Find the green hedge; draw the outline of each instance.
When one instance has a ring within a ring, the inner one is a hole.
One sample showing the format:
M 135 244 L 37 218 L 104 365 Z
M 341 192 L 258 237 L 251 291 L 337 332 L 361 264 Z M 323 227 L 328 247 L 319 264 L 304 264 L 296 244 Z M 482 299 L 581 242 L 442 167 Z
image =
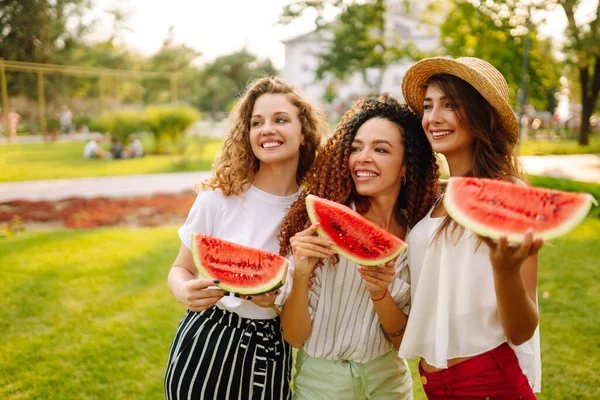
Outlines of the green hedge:
M 145 131 L 146 127 L 144 121 L 143 116 L 140 112 L 132 111 L 111 111 L 90 122 L 90 131 L 109 133 L 118 137 L 123 143 L 127 138 L 128 136 L 134 133 Z
M 90 131 L 96 132 L 109 133 L 118 137 L 124 143 L 130 134 L 141 132 L 150 132 L 154 138 L 156 145 L 156 152 L 161 153 L 182 153 L 185 149 L 184 133 L 189 126 L 201 118 L 201 114 L 193 108 L 189 107 L 163 106 L 159 107 L 148 107 L 144 112 L 132 111 L 112 111 L 104 114 L 90 122 Z
M 185 142 L 184 134 L 186 129 L 190 127 L 193 123 L 201 119 L 201 114 L 193 108 L 189 107 L 182 107 L 162 106 L 160 107 L 148 107 L 145 112 L 144 119 L 148 131 L 152 133 L 155 139 L 157 152 L 162 153 L 173 152 L 173 150 L 179 153 L 185 152 Z

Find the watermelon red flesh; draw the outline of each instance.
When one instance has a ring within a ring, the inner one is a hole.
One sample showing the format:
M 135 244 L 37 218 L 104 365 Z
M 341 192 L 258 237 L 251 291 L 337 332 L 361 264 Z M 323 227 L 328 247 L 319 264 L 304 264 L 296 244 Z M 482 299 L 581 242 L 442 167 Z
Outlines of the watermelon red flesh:
M 533 228 L 535 237 L 550 239 L 563 235 L 578 225 L 586 216 L 594 200 L 591 195 L 559 191 L 516 184 L 498 180 L 461 177 L 450 178 L 444 198 L 444 205 L 449 215 L 460 224 L 470 230 L 484 236 L 496 239 L 505 234 L 510 242 L 522 242 L 527 229 Z
M 284 284 L 287 271 L 288 262 L 285 258 L 269 252 L 248 247 L 206 235 L 193 233 L 192 238 L 192 250 L 194 262 L 201 275 L 209 279 L 217 279 L 221 281 L 217 286 L 223 290 L 246 295 L 265 293 L 276 289 Z
M 312 195 L 307 195 L 306 200 L 307 211 L 311 222 L 321 224 L 317 230 L 320 236 L 327 238 L 335 243 L 330 247 L 343 257 L 360 265 L 369 266 L 381 265 L 395 258 L 407 248 L 406 244 L 399 238 L 374 224 L 353 210 L 341 204 Z

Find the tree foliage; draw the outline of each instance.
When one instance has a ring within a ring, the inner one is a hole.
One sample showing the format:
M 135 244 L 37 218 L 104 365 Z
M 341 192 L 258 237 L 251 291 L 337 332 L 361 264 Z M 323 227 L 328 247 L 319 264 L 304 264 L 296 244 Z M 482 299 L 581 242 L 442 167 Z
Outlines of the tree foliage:
M 379 91 L 385 69 L 391 64 L 406 56 L 414 55 L 414 46 L 410 43 L 403 41 L 386 23 L 389 1 L 381 0 L 352 1 L 336 0 L 312 1 L 301 0 L 285 6 L 280 19 L 280 23 L 288 23 L 307 14 L 312 10 L 317 30 L 323 32 L 321 39 L 326 41 L 325 50 L 317 53 L 318 64 L 315 72 L 317 80 L 323 80 L 328 74 L 341 81 L 344 81 L 355 73 L 360 73 L 365 83 L 375 91 Z M 327 10 L 337 10 L 338 18 L 333 22 L 328 22 L 324 16 Z M 374 80 L 368 80 L 368 70 L 378 71 Z
M 596 106 L 600 92 L 600 2 L 591 3 L 584 0 L 533 0 L 532 5 L 533 9 L 544 11 L 553 10 L 558 7 L 563 10 L 567 18 L 568 24 L 564 34 L 566 41 L 565 46 L 561 49 L 564 54 L 567 65 L 577 70 L 579 90 L 573 91 L 580 94 L 580 100 L 582 107 L 581 123 L 579 135 L 579 143 L 583 145 L 589 144 L 590 118 Z M 527 5 L 522 2 L 513 0 L 482 1 L 481 7 L 508 8 L 515 14 L 523 14 Z M 578 18 L 581 10 L 594 3 L 593 11 L 585 18 Z M 538 65 L 531 63 L 529 70 L 534 71 L 546 66 L 547 58 L 543 57 Z
M 539 38 L 536 32 L 536 26 L 532 24 L 531 32 L 527 32 L 526 23 L 528 16 L 525 10 L 519 8 L 516 3 L 506 2 L 475 2 L 458 0 L 440 29 L 441 33 L 441 43 L 447 55 L 454 57 L 468 56 L 482 58 L 494 65 L 504 76 L 509 86 L 511 105 L 516 106 L 519 102 L 518 97 L 520 84 L 524 51 L 525 35 L 529 35 L 530 43 L 528 72 L 526 77 L 528 101 L 537 109 L 553 112 L 556 105 L 555 94 L 559 89 L 561 65 L 554 59 L 550 42 Z
M 587 21 L 578 21 L 575 16 L 582 6 L 583 0 L 557 0 L 556 2 L 565 12 L 568 23 L 565 33 L 567 41 L 564 51 L 567 55 L 567 60 L 578 72 L 582 108 L 581 125 L 579 135 L 579 143 L 583 145 L 589 144 L 590 118 L 596 107 L 600 90 L 600 2 L 596 3 L 595 8 Z
M 83 13 L 90 8 L 90 0 L 62 0 L 58 1 L 42 0 L 0 0 L 0 58 L 19 61 L 46 63 L 61 63 L 70 56 L 79 43 L 81 35 L 87 31 L 88 27 L 82 23 Z M 35 76 L 31 74 L 12 74 L 7 78 L 9 94 L 22 93 L 31 98 L 36 96 L 35 83 Z
M 254 78 L 276 75 L 277 71 L 273 66 L 270 60 L 260 60 L 245 50 L 241 50 L 234 53 L 216 58 L 213 62 L 207 63 L 199 73 L 197 80 L 199 84 L 193 96 L 193 103 L 202 110 L 209 112 L 213 118 L 217 118 L 219 112 L 227 111 L 230 105 L 242 92 L 247 84 Z

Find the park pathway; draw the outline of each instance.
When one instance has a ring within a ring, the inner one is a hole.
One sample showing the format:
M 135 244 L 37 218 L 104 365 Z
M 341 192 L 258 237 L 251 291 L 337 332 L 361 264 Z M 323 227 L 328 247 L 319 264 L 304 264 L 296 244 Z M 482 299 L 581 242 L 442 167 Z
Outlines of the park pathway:
M 73 197 L 93 198 L 98 197 L 123 197 L 144 196 L 161 193 L 168 194 L 180 193 L 192 189 L 194 184 L 200 182 L 210 175 L 209 170 L 200 172 L 172 173 L 145 175 L 139 175 L 86 178 L 15 182 L 11 183 L 0 183 L 0 203 L 18 199 L 34 201 L 49 200 L 56 200 Z M 600 183 L 600 156 L 589 154 L 584 155 L 540 156 L 524 156 L 520 158 L 527 172 L 533 174 L 591 182 Z

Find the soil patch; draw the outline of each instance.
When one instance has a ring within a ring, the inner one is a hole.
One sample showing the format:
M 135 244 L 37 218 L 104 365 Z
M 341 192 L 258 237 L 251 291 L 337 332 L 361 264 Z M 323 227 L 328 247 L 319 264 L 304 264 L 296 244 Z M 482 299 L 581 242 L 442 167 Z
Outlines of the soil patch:
M 0 223 L 9 223 L 16 220 L 21 222 L 28 229 L 55 229 L 61 226 L 73 229 L 81 229 L 108 226 L 120 226 L 145 227 L 183 223 L 196 197 L 195 192 L 186 192 L 181 194 L 165 194 L 143 197 L 121 198 L 71 198 L 55 201 L 32 201 L 18 200 L 0 203 Z

